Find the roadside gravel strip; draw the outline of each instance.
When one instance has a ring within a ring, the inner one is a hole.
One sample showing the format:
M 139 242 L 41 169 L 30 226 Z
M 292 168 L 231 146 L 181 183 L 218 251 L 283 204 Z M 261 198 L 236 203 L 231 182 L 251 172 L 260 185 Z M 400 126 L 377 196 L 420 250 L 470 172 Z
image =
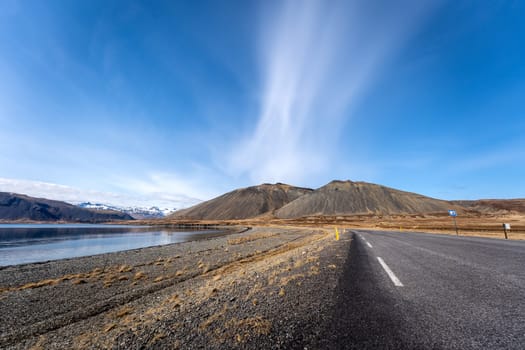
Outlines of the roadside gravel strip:
M 206 240 L 35 264 L 15 266 L 0 269 L 0 348 L 25 349 L 79 349 L 204 348 L 211 349 L 234 348 L 252 349 L 267 348 L 317 348 L 323 344 L 324 333 L 334 325 L 329 324 L 335 307 L 334 296 L 348 253 L 351 235 L 342 233 L 340 241 L 335 241 L 332 230 L 261 227 L 241 233 Z

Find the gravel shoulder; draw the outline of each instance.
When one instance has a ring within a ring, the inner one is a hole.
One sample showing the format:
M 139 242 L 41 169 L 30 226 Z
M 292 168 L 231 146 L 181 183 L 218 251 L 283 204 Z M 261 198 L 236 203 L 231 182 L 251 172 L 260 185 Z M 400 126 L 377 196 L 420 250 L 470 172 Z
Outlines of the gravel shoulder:
M 16 266 L 0 269 L 0 347 L 18 349 L 82 349 L 205 348 L 209 349 L 232 348 L 254 349 L 263 348 L 320 348 L 332 326 L 335 307 L 334 296 L 347 258 L 351 239 L 351 234 L 341 234 L 340 241 L 335 241 L 332 230 L 282 227 L 257 227 L 245 232 L 199 241 L 36 264 Z

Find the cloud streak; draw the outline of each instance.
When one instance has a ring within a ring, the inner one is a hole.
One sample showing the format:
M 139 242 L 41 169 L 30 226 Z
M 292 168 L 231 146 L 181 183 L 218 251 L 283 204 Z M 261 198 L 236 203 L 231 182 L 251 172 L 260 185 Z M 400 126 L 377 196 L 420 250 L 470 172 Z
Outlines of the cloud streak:
M 259 48 L 262 79 L 260 110 L 255 128 L 236 145 L 230 156 L 230 163 L 234 171 L 247 174 L 252 181 L 284 181 L 298 183 L 323 173 L 337 159 L 337 145 L 339 136 L 359 98 L 380 70 L 382 64 L 406 38 L 407 34 L 421 18 L 424 11 L 420 5 L 412 2 L 408 12 L 399 11 L 396 6 L 385 4 L 384 9 L 368 8 L 359 2 L 339 1 L 292 1 L 278 2 L 276 7 L 267 11 L 262 22 Z

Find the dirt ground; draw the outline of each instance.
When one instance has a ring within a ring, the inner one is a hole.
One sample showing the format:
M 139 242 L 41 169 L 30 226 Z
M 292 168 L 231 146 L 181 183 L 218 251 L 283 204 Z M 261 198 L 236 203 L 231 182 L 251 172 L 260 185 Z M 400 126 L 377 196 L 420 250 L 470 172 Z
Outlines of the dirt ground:
M 294 219 L 277 219 L 271 216 L 267 215 L 252 219 L 242 220 L 200 221 L 176 220 L 146 221 L 142 223 L 148 224 L 159 224 L 174 225 L 190 223 L 200 224 L 229 225 L 264 226 L 268 227 L 277 226 L 294 226 L 331 228 L 340 227 L 364 229 L 427 232 L 449 234 L 456 234 L 454 220 L 446 213 L 435 213 L 433 214 L 401 215 L 378 215 L 374 214 L 358 215 L 324 216 L 312 216 Z M 472 211 L 461 213 L 456 219 L 459 235 L 499 238 L 504 238 L 503 223 L 511 224 L 511 229 L 507 233 L 508 239 L 525 239 L 525 214 L 504 212 L 500 214 L 489 214 Z
M 273 227 L 252 229 L 246 232 L 213 239 L 61 261 L 8 267 L 0 270 L 0 347 L 18 349 L 75 349 L 204 348 L 212 349 L 229 348 L 291 348 L 295 342 L 315 344 L 319 339 L 328 315 L 332 312 L 332 298 L 350 243 L 350 235 L 341 230 L 341 239 L 336 242 L 333 230 Z

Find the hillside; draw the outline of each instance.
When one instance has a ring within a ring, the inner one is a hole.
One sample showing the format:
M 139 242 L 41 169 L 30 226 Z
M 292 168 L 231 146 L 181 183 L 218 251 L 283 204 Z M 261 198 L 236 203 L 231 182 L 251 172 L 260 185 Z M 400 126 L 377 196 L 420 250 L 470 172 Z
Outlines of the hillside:
M 473 210 L 483 213 L 505 213 L 512 212 L 524 214 L 525 212 L 525 199 L 484 199 L 480 200 L 460 200 L 452 201 L 450 202 L 464 207 Z
M 275 212 L 275 216 L 279 218 L 295 218 L 312 215 L 339 215 L 376 213 L 385 214 L 405 214 L 439 212 L 446 212 L 452 205 L 448 202 L 412 193 L 406 192 L 374 184 L 363 182 L 341 181 L 333 181 L 328 184 L 287 204 Z
M 290 202 L 312 191 L 312 189 L 296 187 L 284 184 L 279 183 L 275 184 L 264 184 L 235 190 L 218 197 L 183 210 L 180 210 L 169 216 L 173 218 L 201 219 L 215 219 L 219 220 L 232 219 L 241 219 L 252 218 L 278 209 Z
M 131 216 L 127 214 L 115 211 L 101 211 L 81 208 L 74 205 L 59 201 L 31 197 L 24 195 L 4 192 L 0 192 L 0 221 L 47 221 L 52 222 L 56 221 L 94 223 L 119 220 L 132 220 Z

